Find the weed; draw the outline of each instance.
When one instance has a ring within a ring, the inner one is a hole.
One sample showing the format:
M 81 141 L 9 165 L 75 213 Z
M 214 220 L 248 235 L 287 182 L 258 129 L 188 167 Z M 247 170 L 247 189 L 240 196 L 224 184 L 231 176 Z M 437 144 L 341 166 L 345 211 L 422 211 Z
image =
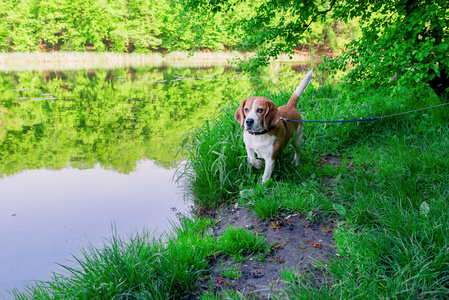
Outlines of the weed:
M 220 295 L 215 294 L 212 290 L 200 296 L 200 300 L 218 300 L 222 299 L 231 300 L 243 300 L 254 299 L 250 296 L 245 296 L 243 292 L 230 290 L 225 290 L 227 291 L 223 291 Z
M 219 271 L 220 274 L 232 280 L 238 280 L 241 276 L 242 274 L 240 270 L 240 267 L 235 265 L 230 265 L 226 266 L 220 267 L 221 271 Z
M 277 195 L 278 188 L 267 189 L 263 187 L 255 187 L 253 195 L 250 196 L 250 206 L 252 210 L 256 213 L 259 218 L 264 219 L 273 219 L 281 215 L 285 211 L 283 203 L 283 199 Z
M 233 255 L 237 254 L 241 255 L 254 253 L 267 252 L 271 246 L 266 244 L 265 238 L 256 235 L 244 229 L 232 227 L 230 227 L 221 235 L 219 242 L 219 247 L 224 254 Z
M 236 253 L 231 254 L 231 255 L 236 262 L 242 262 L 246 261 L 247 257 L 245 256 L 240 252 Z
M 326 285 L 322 285 L 318 286 L 315 282 L 319 282 L 318 281 L 311 279 L 306 275 L 293 270 L 283 270 L 280 273 L 286 283 L 286 289 L 281 293 L 289 299 L 302 299 L 306 300 L 311 299 L 335 299 L 332 294 L 332 290 Z
M 257 256 L 257 260 L 263 262 L 267 261 L 267 256 L 265 254 L 259 253 Z
M 251 189 L 242 191 L 240 196 L 244 197 L 245 203 L 251 210 L 253 210 L 260 219 L 267 220 L 284 217 L 288 214 L 293 213 L 301 213 L 309 215 L 315 214 L 316 210 L 324 205 L 325 198 L 323 194 L 319 191 L 321 188 L 317 182 L 310 179 L 307 183 L 303 182 L 299 186 L 295 185 L 287 184 L 280 182 L 271 185 L 271 187 L 264 185 L 259 185 L 255 186 Z

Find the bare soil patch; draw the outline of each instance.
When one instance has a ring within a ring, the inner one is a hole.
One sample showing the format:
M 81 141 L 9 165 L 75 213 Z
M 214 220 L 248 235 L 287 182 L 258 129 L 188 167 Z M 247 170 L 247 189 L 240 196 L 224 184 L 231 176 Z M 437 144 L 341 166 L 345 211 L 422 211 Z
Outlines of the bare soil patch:
M 243 262 L 237 262 L 232 256 L 221 256 L 212 261 L 210 276 L 215 291 L 219 293 L 225 290 L 233 290 L 241 292 L 253 299 L 270 299 L 285 287 L 281 274 L 282 270 L 295 269 L 298 273 L 311 274 L 316 284 L 320 283 L 324 278 L 322 271 L 317 268 L 315 263 L 319 261 L 326 263 L 331 256 L 335 255 L 335 242 L 333 236 L 334 223 L 330 220 L 315 218 L 314 222 L 301 215 L 291 215 L 282 220 L 266 221 L 259 220 L 253 212 L 242 205 L 221 208 L 215 212 L 215 218 L 218 222 L 214 229 L 214 234 L 218 237 L 230 226 L 244 228 L 265 237 L 272 246 L 269 254 L 262 259 L 260 255 L 254 253 Z M 223 269 L 238 269 L 241 276 L 237 279 L 232 279 L 223 275 Z

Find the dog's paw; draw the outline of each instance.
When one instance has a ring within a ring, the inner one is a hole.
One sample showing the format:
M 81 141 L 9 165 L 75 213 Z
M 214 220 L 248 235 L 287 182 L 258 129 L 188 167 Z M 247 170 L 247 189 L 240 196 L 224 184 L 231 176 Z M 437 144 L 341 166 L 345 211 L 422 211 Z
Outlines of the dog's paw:
M 269 179 L 270 181 L 270 177 L 266 176 L 263 176 L 262 179 L 262 184 L 265 184 Z
M 263 167 L 263 163 L 260 159 L 256 159 L 252 161 L 251 160 L 251 164 L 254 168 L 258 169 L 261 169 Z

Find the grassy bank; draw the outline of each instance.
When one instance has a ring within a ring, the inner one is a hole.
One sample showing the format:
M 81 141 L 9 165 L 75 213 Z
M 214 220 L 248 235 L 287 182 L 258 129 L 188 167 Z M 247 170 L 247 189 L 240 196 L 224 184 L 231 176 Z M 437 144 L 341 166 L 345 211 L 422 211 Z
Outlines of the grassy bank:
M 302 299 L 387 299 L 445 298 L 449 291 L 449 220 L 448 215 L 449 179 L 449 158 L 446 153 L 449 143 L 448 111 L 445 107 L 371 122 L 343 124 L 306 124 L 302 156 L 299 168 L 292 166 L 293 150 L 287 149 L 276 164 L 273 179 L 261 186 L 262 170 L 254 170 L 248 166 L 242 138 L 242 132 L 234 118 L 237 103 L 223 111 L 221 116 L 193 132 L 183 145 L 191 154 L 185 168 L 179 172 L 199 213 L 237 201 L 253 210 L 262 219 L 271 219 L 294 213 L 304 214 L 310 219 L 322 217 L 338 220 L 340 224 L 335 232 L 338 255 L 329 264 L 320 266 L 327 275 L 328 282 L 319 286 L 308 284 L 313 280 L 287 270 L 296 266 L 287 266 L 282 279 L 288 283 L 283 297 Z M 16 299 L 174 299 L 187 298 L 195 294 L 204 299 L 217 299 L 221 297 L 208 292 L 202 293 L 197 289 L 199 281 L 208 281 L 208 263 L 219 255 L 234 255 L 240 260 L 250 253 L 265 253 L 270 247 L 263 238 L 245 230 L 237 230 L 231 227 L 220 237 L 212 236 L 210 227 L 214 222 L 207 219 L 182 219 L 165 241 L 153 238 L 150 234 L 138 235 L 125 240 L 114 238 L 101 248 L 94 247 L 84 250 L 83 257 L 78 258 L 81 268 L 67 268 L 70 276 L 56 276 L 53 280 L 33 286 L 23 293 L 16 292 Z M 305 120 L 336 120 L 387 115 L 439 103 L 438 99 L 426 91 L 404 90 L 399 98 L 392 99 L 381 89 L 357 97 L 330 86 L 317 89 L 309 88 L 301 98 L 298 106 Z M 291 90 L 277 94 L 258 92 L 280 104 L 285 103 L 291 95 Z M 229 278 L 239 276 L 239 270 L 229 268 L 224 271 Z M 234 295 L 232 299 L 242 299 L 241 295 Z
M 449 221 L 448 217 L 449 179 L 449 159 L 447 151 L 449 145 L 448 108 L 444 107 L 370 122 L 342 124 L 306 124 L 303 151 L 299 168 L 294 168 L 289 162 L 293 160 L 293 149 L 288 149 L 276 164 L 273 179 L 263 186 L 260 183 L 263 170 L 254 170 L 248 166 L 242 141 L 242 131 L 233 118 L 237 103 L 223 112 L 224 116 L 197 130 L 187 144 L 190 151 L 190 157 L 184 176 L 188 178 L 188 187 L 193 193 L 192 199 L 200 212 L 231 202 L 239 197 L 241 190 L 247 200 L 239 199 L 254 210 L 261 219 L 280 217 L 290 213 L 301 213 L 313 219 L 317 215 L 340 220 L 341 224 L 335 235 L 339 257 L 324 269 L 330 276 L 329 283 L 318 287 L 309 284 L 299 275 L 289 277 L 290 287 L 287 295 L 307 299 L 313 298 L 346 299 L 355 297 L 375 299 L 395 298 L 406 299 L 445 297 L 449 291 Z M 424 91 L 404 90 L 400 97 L 393 99 L 381 89 L 355 97 L 349 93 L 341 93 L 338 88 L 324 87 L 316 90 L 309 89 L 300 100 L 299 107 L 305 120 L 326 120 L 355 119 L 392 114 L 440 103 L 434 95 Z M 286 103 L 292 91 L 278 94 L 261 93 L 279 104 Z
M 65 272 L 53 273 L 53 278 L 49 281 L 36 283 L 28 285 L 25 291 L 13 291 L 14 299 L 151 299 L 187 299 L 198 293 L 197 283 L 207 275 L 209 261 L 222 254 L 247 255 L 253 253 L 265 253 L 270 247 L 264 239 L 245 230 L 230 228 L 217 240 L 211 233 L 210 228 L 212 221 L 204 219 L 193 219 L 182 217 L 178 225 L 173 225 L 173 230 L 160 239 L 148 232 L 137 234 L 124 238 L 115 235 L 109 240 L 105 241 L 103 247 L 89 246 L 81 251 L 81 257 L 74 257 L 79 266 L 60 265 Z

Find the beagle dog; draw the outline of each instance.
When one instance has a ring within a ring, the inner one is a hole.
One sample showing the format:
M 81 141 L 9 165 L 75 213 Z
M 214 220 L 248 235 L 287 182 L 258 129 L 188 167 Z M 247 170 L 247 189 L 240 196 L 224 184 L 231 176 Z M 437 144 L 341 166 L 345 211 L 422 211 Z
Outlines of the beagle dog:
M 300 114 L 296 108 L 297 102 L 301 94 L 312 80 L 313 68 L 306 75 L 289 100 L 287 104 L 278 108 L 272 101 L 264 97 L 251 97 L 244 100 L 235 113 L 235 118 L 244 130 L 243 137 L 249 160 L 252 166 L 258 169 L 262 168 L 263 164 L 261 160 L 256 158 L 255 153 L 260 158 L 265 159 L 265 167 L 262 179 L 263 184 L 270 179 L 274 166 L 274 162 L 283 149 L 290 143 L 291 143 L 295 151 L 294 160 L 295 166 L 299 166 L 299 161 L 303 130 L 303 125 L 299 122 L 286 121 L 285 119 L 296 120 L 302 120 Z

